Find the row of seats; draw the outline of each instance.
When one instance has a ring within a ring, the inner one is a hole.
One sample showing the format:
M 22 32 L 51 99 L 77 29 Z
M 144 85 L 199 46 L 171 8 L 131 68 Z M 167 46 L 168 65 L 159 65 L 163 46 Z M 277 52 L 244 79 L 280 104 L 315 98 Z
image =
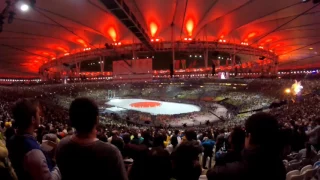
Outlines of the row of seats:
M 287 173 L 286 178 L 286 180 L 310 180 L 314 178 L 317 178 L 317 180 L 320 176 L 319 177 L 320 169 L 320 160 L 313 165 L 314 166 L 310 165 L 304 166 L 300 171 L 298 170 L 293 170 Z
M 299 169 L 305 166 L 313 163 L 317 160 L 320 160 L 320 152 L 319 150 L 317 157 L 314 158 L 314 160 L 307 159 L 303 159 L 299 161 L 294 159 L 295 160 L 292 160 L 288 162 L 287 160 L 283 160 L 283 162 L 286 168 L 287 172 Z

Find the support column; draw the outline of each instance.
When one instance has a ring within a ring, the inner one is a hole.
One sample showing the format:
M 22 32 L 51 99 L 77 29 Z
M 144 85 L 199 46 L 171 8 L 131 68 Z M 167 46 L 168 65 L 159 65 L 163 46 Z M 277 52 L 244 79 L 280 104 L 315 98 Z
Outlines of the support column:
M 136 51 L 135 40 L 134 35 L 133 37 L 132 50 L 132 58 L 137 59 Z
M 59 76 L 59 78 L 62 79 L 63 77 L 63 65 L 61 61 L 61 60 L 57 63 L 59 63 L 59 67 L 58 65 L 59 68 L 58 70 Z
M 204 53 L 205 69 L 206 68 L 208 67 L 208 47 L 207 47 Z
M 236 46 L 234 43 L 233 50 L 233 54 L 231 55 L 232 57 L 231 58 L 232 68 L 234 69 L 236 65 L 236 54 L 235 56 L 236 50 Z
M 174 34 L 174 25 L 172 22 L 171 27 L 171 36 L 172 50 L 172 62 L 174 68 L 175 65 L 175 49 Z
M 79 75 L 81 70 L 81 62 L 77 62 L 79 63 L 76 63 L 76 71 L 77 75 Z
M 100 62 L 99 60 L 100 66 L 101 73 L 102 72 L 104 72 L 104 56 L 100 56 Z
M 229 65 L 227 58 L 226 61 L 226 67 L 230 66 Z
M 207 31 L 207 27 L 206 25 L 204 30 L 205 32 L 205 38 L 206 44 L 205 42 L 206 48 L 204 57 L 205 63 L 205 68 L 209 67 L 208 66 L 208 42 Z
M 274 74 L 277 75 L 278 75 L 278 66 L 279 62 L 278 61 L 278 57 L 276 58 L 274 64 L 275 62 L 274 67 Z

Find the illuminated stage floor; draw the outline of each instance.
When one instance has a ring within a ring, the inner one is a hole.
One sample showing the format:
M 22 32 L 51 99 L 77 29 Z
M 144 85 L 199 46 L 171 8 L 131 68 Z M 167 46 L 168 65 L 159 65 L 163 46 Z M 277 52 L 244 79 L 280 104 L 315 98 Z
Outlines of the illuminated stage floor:
M 124 108 L 125 109 L 138 111 L 152 114 L 153 115 L 171 115 L 189 113 L 196 112 L 201 110 L 201 108 L 195 105 L 190 104 L 178 103 L 159 101 L 150 100 L 144 99 L 113 99 L 106 103 L 106 104 L 120 108 Z

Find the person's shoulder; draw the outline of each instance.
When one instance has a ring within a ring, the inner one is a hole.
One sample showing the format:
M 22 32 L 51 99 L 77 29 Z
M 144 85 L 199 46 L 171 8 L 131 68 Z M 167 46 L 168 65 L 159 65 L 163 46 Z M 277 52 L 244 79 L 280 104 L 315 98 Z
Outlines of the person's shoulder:
M 99 140 L 95 142 L 95 147 L 96 145 L 95 149 L 103 154 L 108 154 L 113 153 L 113 155 L 118 154 L 119 151 L 117 147 L 110 143 L 104 142 L 100 140 Z
M 233 163 L 228 163 L 222 166 L 216 166 L 212 169 L 208 170 L 207 173 L 208 180 L 219 179 L 228 179 L 234 177 L 241 177 L 241 176 L 245 171 L 245 164 L 241 162 L 231 162 Z
M 73 136 L 67 136 L 63 138 L 62 138 L 59 143 L 58 146 L 58 147 L 62 147 L 65 146 L 71 142 L 71 137 Z

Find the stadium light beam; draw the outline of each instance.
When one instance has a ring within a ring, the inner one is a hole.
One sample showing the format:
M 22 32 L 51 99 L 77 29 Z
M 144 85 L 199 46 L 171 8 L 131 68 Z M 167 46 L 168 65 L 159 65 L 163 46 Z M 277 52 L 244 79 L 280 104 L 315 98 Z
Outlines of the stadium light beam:
M 116 41 L 117 37 L 117 35 L 116 31 L 114 27 L 110 27 L 108 30 L 108 33 L 110 37 L 111 37 L 113 41 Z
M 21 10 L 21 11 L 25 12 L 29 10 L 29 6 L 26 4 L 22 4 L 20 8 Z
M 189 36 L 193 36 L 192 35 L 194 27 L 194 23 L 192 19 L 189 19 L 186 24 L 186 29 L 187 31 Z
M 150 24 L 150 32 L 152 37 L 154 37 L 158 29 L 158 27 L 156 23 L 152 22 Z

